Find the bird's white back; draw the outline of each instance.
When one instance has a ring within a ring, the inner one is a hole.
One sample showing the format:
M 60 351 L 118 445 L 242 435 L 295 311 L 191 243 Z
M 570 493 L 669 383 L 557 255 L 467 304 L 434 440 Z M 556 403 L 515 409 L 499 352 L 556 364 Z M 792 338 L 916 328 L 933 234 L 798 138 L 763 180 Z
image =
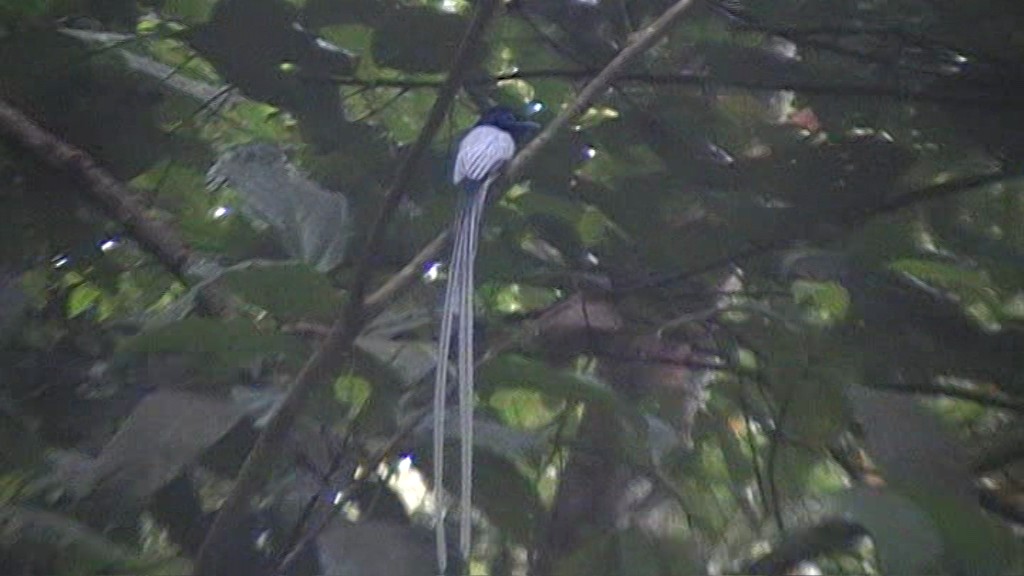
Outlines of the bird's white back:
M 513 157 L 515 153 L 515 141 L 508 132 L 493 126 L 483 125 L 474 128 L 467 133 L 460 143 L 453 174 L 453 182 L 459 185 L 463 180 L 482 181 Z

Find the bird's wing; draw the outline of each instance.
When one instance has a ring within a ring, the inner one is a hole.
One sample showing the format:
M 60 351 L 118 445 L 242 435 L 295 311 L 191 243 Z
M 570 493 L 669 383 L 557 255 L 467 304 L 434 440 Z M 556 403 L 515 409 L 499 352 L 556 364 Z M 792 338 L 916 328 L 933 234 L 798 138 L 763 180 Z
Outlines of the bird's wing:
M 475 181 L 481 181 L 514 156 L 515 150 L 515 142 L 509 133 L 493 126 L 484 125 L 475 127 L 467 133 L 460 143 L 453 174 L 453 181 L 457 184 L 464 180 Z

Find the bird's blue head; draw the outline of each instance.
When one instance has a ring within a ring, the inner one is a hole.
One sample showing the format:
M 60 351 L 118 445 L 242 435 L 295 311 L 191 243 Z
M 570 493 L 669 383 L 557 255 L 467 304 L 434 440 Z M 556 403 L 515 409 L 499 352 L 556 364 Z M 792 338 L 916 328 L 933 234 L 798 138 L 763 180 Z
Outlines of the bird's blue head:
M 487 125 L 496 127 L 509 133 L 518 141 L 530 135 L 539 129 L 540 125 L 534 122 L 521 120 L 511 109 L 501 106 L 495 106 L 485 111 L 476 125 L 479 126 Z

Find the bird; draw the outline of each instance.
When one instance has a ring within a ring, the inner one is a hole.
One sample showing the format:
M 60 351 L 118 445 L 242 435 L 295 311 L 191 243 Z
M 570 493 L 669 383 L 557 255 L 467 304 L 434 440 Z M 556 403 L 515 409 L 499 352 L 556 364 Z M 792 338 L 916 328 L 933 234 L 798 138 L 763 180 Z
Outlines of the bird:
M 521 142 L 540 127 L 536 123 L 522 120 L 508 107 L 496 106 L 485 111 L 474 126 L 462 137 L 456 153 L 453 172 L 453 183 L 461 188 L 452 234 L 453 240 L 439 334 L 433 404 L 433 465 L 434 484 L 433 495 L 439 511 L 435 532 L 439 575 L 447 571 L 447 544 L 445 530 L 446 507 L 443 496 L 445 417 L 449 371 L 447 366 L 454 328 L 457 342 L 456 374 L 458 379 L 460 450 L 459 550 L 464 565 L 468 566 L 471 538 L 474 373 L 473 318 L 474 265 L 481 221 L 488 189 L 500 174 L 502 167 L 515 155 L 517 142 Z

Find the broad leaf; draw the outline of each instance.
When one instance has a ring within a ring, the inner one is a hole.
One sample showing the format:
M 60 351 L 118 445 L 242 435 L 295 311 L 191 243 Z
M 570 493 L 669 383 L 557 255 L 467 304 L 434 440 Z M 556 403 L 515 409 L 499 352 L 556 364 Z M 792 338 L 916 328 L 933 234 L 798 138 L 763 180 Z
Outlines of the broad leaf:
M 461 16 L 442 13 L 428 8 L 414 7 L 403 7 L 391 12 L 375 31 L 373 40 L 372 51 L 375 62 L 379 65 L 398 69 L 408 72 L 442 72 L 450 63 L 468 22 Z
M 80 461 L 72 467 L 65 467 L 61 473 L 76 498 L 88 500 L 92 514 L 107 518 L 141 508 L 153 494 L 181 473 L 182 469 L 191 463 L 235 426 L 248 411 L 242 403 L 178 391 L 160 390 L 144 398 L 93 462 Z
M 209 177 L 216 183 L 225 182 L 237 191 L 243 199 L 243 208 L 249 216 L 270 226 L 274 230 L 289 253 L 323 272 L 331 270 L 343 261 L 352 231 L 348 203 L 343 195 L 325 189 L 299 172 L 278 147 L 266 144 L 252 144 L 237 147 L 224 153 L 210 170 Z
M 212 354 L 220 356 L 227 362 L 242 362 L 247 360 L 279 354 L 296 356 L 304 350 L 300 341 L 292 336 L 262 332 L 251 322 L 245 319 L 217 320 L 198 318 L 187 318 L 180 321 L 167 324 L 148 331 L 127 341 L 122 349 L 127 352 L 144 353 L 161 353 Z
M 0 548 L 12 554 L 13 558 L 23 561 L 26 565 L 39 567 L 39 572 L 73 575 L 101 575 L 119 573 L 128 573 L 157 576 L 171 576 L 191 572 L 188 561 L 175 558 L 152 558 L 140 557 L 130 549 L 109 539 L 99 532 L 66 516 L 38 509 L 14 506 L 0 506 L 0 525 L 5 527 L 0 532 Z
M 333 287 L 324 275 L 301 263 L 248 262 L 230 268 L 219 276 L 219 281 L 237 295 L 267 311 L 282 321 L 329 321 L 339 313 L 343 298 Z
M 866 488 L 855 488 L 834 497 L 829 507 L 831 512 L 863 526 L 872 537 L 882 572 L 889 574 L 916 574 L 935 573 L 941 565 L 943 549 L 942 539 L 937 526 L 927 513 L 911 501 L 891 491 Z
M 478 377 L 482 392 L 503 388 L 523 388 L 535 390 L 552 398 L 576 402 L 592 402 L 614 409 L 622 405 L 622 401 L 605 385 L 588 377 L 577 375 L 565 370 L 554 369 L 522 356 L 505 354 L 485 364 Z
M 317 550 L 321 571 L 326 574 L 358 576 L 381 574 L 397 576 L 432 576 L 436 574 L 433 542 L 429 532 L 422 528 L 383 521 L 370 521 L 354 524 L 337 518 L 317 538 Z

